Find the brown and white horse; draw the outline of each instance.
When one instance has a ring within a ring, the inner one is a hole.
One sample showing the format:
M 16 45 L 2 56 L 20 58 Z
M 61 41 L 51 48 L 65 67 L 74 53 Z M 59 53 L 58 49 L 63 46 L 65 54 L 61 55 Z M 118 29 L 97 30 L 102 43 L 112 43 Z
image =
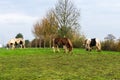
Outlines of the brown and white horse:
M 9 40 L 7 44 L 7 48 L 9 48 L 13 49 L 17 47 L 24 48 L 25 48 L 25 42 L 23 38 L 14 38 L 10 40 Z
M 59 46 L 63 46 L 65 52 L 70 51 L 68 52 L 72 52 L 73 46 L 71 41 L 69 40 L 71 39 L 65 38 L 57 38 L 53 39 L 53 47 L 52 47 L 54 52 L 58 51 L 59 52 L 60 52 L 59 47 Z
M 87 51 L 91 51 L 93 49 L 91 48 L 95 46 L 97 50 L 97 51 L 101 51 L 101 44 L 99 39 L 95 38 L 91 39 L 87 39 L 84 41 L 84 45 Z

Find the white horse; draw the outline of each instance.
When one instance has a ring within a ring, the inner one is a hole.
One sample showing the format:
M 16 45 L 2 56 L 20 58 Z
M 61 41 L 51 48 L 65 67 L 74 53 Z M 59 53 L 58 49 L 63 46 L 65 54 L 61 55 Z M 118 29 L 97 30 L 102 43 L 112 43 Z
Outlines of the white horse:
M 9 48 L 13 49 L 17 47 L 24 48 L 25 48 L 25 42 L 23 38 L 14 38 L 10 40 L 9 40 L 7 44 L 7 48 Z
M 87 51 L 91 51 L 93 49 L 91 48 L 95 46 L 97 50 L 97 51 L 101 51 L 101 44 L 99 39 L 95 38 L 91 39 L 86 39 L 84 43 L 84 45 Z

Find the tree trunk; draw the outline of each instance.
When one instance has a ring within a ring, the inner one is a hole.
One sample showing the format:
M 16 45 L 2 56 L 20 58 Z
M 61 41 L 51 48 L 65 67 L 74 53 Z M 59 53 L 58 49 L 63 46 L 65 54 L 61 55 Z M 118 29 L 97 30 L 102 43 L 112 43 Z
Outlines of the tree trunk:
M 35 46 L 37 49 L 37 37 L 35 40 Z
M 41 38 L 39 42 L 39 46 L 41 49 Z
M 45 47 L 46 41 L 44 39 L 44 49 Z
M 52 41 L 51 43 L 51 37 L 50 35 L 49 45 L 50 49 L 52 45 L 51 46 Z

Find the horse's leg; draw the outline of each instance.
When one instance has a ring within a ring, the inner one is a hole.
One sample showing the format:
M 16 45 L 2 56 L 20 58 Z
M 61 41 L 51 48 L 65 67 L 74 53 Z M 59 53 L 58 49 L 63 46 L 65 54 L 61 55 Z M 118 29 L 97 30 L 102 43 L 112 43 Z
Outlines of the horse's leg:
M 12 48 L 13 49 L 15 49 L 15 45 L 13 43 Z
M 91 51 L 91 48 L 89 44 L 87 46 L 88 51 Z
M 23 44 L 20 45 L 21 48 L 25 48 L 25 45 Z
M 69 53 L 72 54 L 73 54 L 72 49 L 74 47 L 69 47 L 68 50 L 69 48 Z
M 22 48 L 25 48 L 25 45 L 23 43 Z
M 24 45 L 22 43 L 21 48 L 24 48 Z
M 87 44 L 85 45 L 86 51 L 91 51 L 91 49 L 89 45 L 90 44 Z
M 67 53 L 67 46 L 65 45 L 63 45 L 64 52 Z
M 88 51 L 88 47 L 86 43 L 85 47 L 86 51 Z
M 58 52 L 60 52 L 58 45 L 57 44 L 57 48 L 56 46 Z
M 20 48 L 22 48 L 22 45 L 20 43 Z
M 54 53 L 55 53 L 55 51 L 56 47 L 54 45 L 52 48 Z
M 57 51 L 58 52 L 60 52 L 58 45 L 54 45 L 52 48 L 54 53 Z
M 98 46 L 96 46 L 97 51 L 100 51 Z
M 97 51 L 101 51 L 101 45 L 100 44 L 96 44 Z

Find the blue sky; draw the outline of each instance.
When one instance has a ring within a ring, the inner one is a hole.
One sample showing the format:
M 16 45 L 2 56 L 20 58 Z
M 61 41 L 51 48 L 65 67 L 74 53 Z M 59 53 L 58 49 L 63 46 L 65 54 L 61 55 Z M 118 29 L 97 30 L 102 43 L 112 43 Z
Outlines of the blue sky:
M 15 37 L 17 33 L 22 33 L 25 39 L 33 40 L 34 36 L 32 33 L 33 25 L 34 25 L 36 21 L 41 20 L 46 14 L 49 10 L 49 9 L 54 8 L 57 1 L 58 0 L 0 0 L 0 38 L 0 43 L 2 44 L 6 44 L 8 40 Z M 87 38 L 92 38 L 96 37 L 102 40 L 108 35 L 106 34 L 112 34 L 117 38 L 119 38 L 120 36 L 120 0 L 71 0 L 80 11 L 81 16 L 80 17 L 81 31 L 85 34 Z

